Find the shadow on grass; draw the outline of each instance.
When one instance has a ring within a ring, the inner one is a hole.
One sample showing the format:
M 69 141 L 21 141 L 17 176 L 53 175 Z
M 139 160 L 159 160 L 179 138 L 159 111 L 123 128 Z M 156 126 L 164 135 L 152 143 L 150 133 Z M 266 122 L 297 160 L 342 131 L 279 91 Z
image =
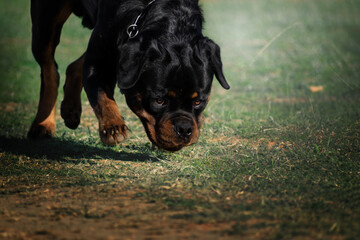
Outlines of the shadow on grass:
M 109 147 L 104 149 L 97 147 L 70 140 L 61 140 L 56 138 L 40 140 L 31 140 L 19 138 L 8 138 L 0 135 L 0 150 L 8 152 L 17 155 L 25 155 L 34 158 L 45 158 L 49 160 L 63 161 L 68 162 L 79 163 L 96 160 L 105 159 L 109 159 L 123 161 L 157 161 L 159 160 L 147 154 L 141 153 L 134 153 L 118 152 Z

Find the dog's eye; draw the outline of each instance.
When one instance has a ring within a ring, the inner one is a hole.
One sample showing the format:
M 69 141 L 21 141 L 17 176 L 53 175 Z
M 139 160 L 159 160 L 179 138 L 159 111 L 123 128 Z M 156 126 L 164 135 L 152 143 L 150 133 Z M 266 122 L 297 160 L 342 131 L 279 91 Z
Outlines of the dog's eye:
M 164 98 L 157 98 L 156 101 L 157 104 L 161 105 L 165 105 L 166 102 Z
M 197 106 L 201 104 L 201 100 L 199 99 L 195 99 L 193 102 L 194 105 Z

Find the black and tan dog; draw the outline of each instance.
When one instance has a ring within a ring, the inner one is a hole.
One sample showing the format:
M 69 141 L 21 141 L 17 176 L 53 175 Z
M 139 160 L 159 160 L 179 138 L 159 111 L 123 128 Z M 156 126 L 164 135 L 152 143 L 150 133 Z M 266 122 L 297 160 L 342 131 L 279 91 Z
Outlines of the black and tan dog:
M 72 12 L 83 19 L 83 25 L 93 30 L 86 53 L 67 67 L 66 82 L 64 86 L 64 99 L 61 105 L 61 115 L 69 128 L 75 129 L 80 124 L 81 106 L 80 94 L 83 86 L 99 122 L 99 131 L 102 142 L 109 145 L 113 145 L 125 139 L 128 131 L 114 99 L 114 90 L 116 83 L 125 96 L 128 106 L 141 120 L 148 136 L 152 143 L 161 148 L 172 151 L 178 150 L 197 141 L 199 135 L 201 120 L 201 115 L 208 102 L 214 74 L 223 88 L 230 89 L 223 73 L 219 47 L 211 40 L 202 35 L 203 16 L 196 0 L 37 0 L 31 0 L 32 31 L 32 48 L 34 56 L 41 68 L 41 92 L 37 115 L 28 134 L 29 138 L 40 138 L 52 136 L 55 131 L 55 111 L 59 76 L 54 58 L 55 49 L 59 42 L 62 26 Z

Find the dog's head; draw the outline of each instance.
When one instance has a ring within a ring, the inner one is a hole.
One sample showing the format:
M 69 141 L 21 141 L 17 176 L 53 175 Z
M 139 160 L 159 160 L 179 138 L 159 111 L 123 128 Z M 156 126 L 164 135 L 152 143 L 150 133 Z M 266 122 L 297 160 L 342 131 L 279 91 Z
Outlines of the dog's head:
M 166 150 L 175 151 L 196 142 L 199 136 L 201 123 L 201 116 L 209 100 L 214 74 L 223 88 L 230 89 L 223 73 L 219 46 L 201 34 L 203 17 L 196 1 L 161 1 L 154 4 L 148 12 L 142 24 L 139 35 L 135 38 L 118 44 L 117 78 L 118 86 L 125 95 L 127 103 L 134 113 L 141 119 L 149 139 L 157 146 Z
M 120 48 L 121 55 L 119 59 L 117 76 L 120 89 L 125 93 L 127 104 L 141 120 L 149 138 L 155 145 L 166 150 L 175 151 L 196 142 L 199 136 L 201 121 L 201 115 L 208 103 L 214 74 L 224 89 L 230 89 L 223 73 L 219 47 L 210 39 L 203 37 L 191 45 L 187 43 L 169 43 L 164 45 L 154 40 L 146 46 L 141 46 L 141 42 L 125 44 Z

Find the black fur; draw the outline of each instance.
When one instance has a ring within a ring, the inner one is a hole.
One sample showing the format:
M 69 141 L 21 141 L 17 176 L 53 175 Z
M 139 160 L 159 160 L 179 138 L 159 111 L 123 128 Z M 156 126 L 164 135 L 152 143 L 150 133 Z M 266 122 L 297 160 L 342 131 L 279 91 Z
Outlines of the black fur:
M 193 118 L 200 126 L 200 116 L 208 101 L 214 74 L 223 88 L 230 89 L 223 73 L 219 46 L 202 34 L 203 16 L 196 0 L 158 0 L 147 8 L 147 1 L 137 0 L 100 0 L 96 25 L 93 31 L 85 57 L 84 72 L 84 86 L 92 107 L 97 106 L 98 91 L 109 91 L 112 95 L 116 83 L 125 95 L 129 107 L 137 114 L 140 108 L 152 115 L 156 119 L 155 129 L 156 135 L 162 126 L 158 125 L 167 114 L 184 115 L 187 119 Z M 150 120 L 140 117 L 151 141 L 160 147 L 172 150 L 177 150 L 189 143 L 185 141 L 175 144 L 160 142 L 152 136 L 146 123 Z M 145 15 L 139 22 L 139 33 L 137 37 L 130 40 L 125 29 L 146 9 Z M 191 96 L 194 91 L 198 93 L 197 99 L 202 102 L 198 105 L 194 105 Z M 163 105 L 153 104 L 158 98 L 167 102 Z M 169 97 L 169 91 L 175 92 L 177 97 Z
M 99 121 L 99 135 L 104 144 L 113 145 L 125 139 L 129 132 L 114 99 L 114 91 L 116 84 L 125 95 L 127 104 L 142 122 L 149 138 L 156 146 L 173 152 L 196 142 L 200 133 L 201 115 L 208 102 L 214 74 L 224 89 L 230 89 L 223 73 L 219 47 L 213 41 L 202 35 L 203 16 L 197 0 L 157 0 L 149 4 L 149 0 L 31 0 L 32 38 L 32 48 L 34 56 L 41 68 L 41 89 L 38 111 L 28 134 L 29 138 L 39 138 L 50 137 L 55 133 L 56 125 L 55 113 L 59 78 L 55 57 L 55 50 L 60 41 L 61 29 L 72 12 L 82 18 L 83 26 L 93 29 L 86 53 L 69 65 L 66 71 L 66 81 L 64 87 L 64 98 L 61 104 L 61 115 L 69 128 L 76 129 L 80 122 L 81 110 L 81 92 L 84 87 L 91 105 Z M 139 33 L 135 38 L 129 39 L 127 28 L 134 23 L 138 16 L 143 16 L 137 21 Z

